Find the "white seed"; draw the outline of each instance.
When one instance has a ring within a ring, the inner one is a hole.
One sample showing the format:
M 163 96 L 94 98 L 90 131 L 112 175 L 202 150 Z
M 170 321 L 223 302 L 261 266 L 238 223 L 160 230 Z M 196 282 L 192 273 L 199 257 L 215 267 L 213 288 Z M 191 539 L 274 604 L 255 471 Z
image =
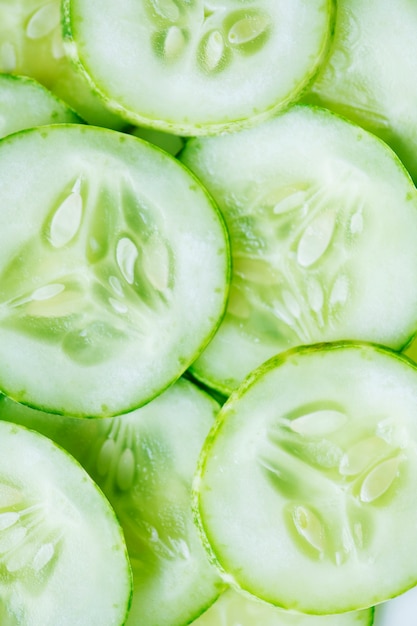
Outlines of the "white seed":
M 351 476 L 359 474 L 368 466 L 372 463 L 377 456 L 386 453 L 390 449 L 388 444 L 384 440 L 377 436 L 373 436 L 360 441 L 352 445 L 343 456 L 340 463 L 339 470 L 342 475 Z
M 314 312 L 318 313 L 323 310 L 324 300 L 324 293 L 322 287 L 320 283 L 316 278 L 312 278 L 308 284 L 307 292 L 308 298 L 309 303 L 311 308 Z
M 119 488 L 123 491 L 129 490 L 132 486 L 134 481 L 135 471 L 135 458 L 133 453 L 130 448 L 125 448 L 122 453 L 119 459 L 117 470 L 116 481 Z
M 20 490 L 0 482 L 0 508 L 8 508 L 13 506 L 21 502 L 23 498 L 22 492 Z
M 346 303 L 348 299 L 349 295 L 349 281 L 346 275 L 339 275 L 335 281 L 330 294 L 329 301 L 330 305 L 333 307 L 337 305 L 341 305 Z
M 109 283 L 114 291 L 118 296 L 123 297 L 124 295 L 123 289 L 120 280 L 115 276 L 110 276 L 109 279 Z
M 20 518 L 20 513 L 10 511 L 12 512 L 7 512 L 0 514 L 0 530 L 4 530 L 14 525 Z
M 285 306 L 293 317 L 298 319 L 301 314 L 301 309 L 299 304 L 295 297 L 292 293 L 285 289 L 282 294 Z
M 228 36 L 229 42 L 234 45 L 240 45 L 248 43 L 252 41 L 265 32 L 270 25 L 270 19 L 265 15 L 258 14 L 245 17 L 235 22 L 229 31 Z
M 352 215 L 350 222 L 350 230 L 353 235 L 355 235 L 360 234 L 363 230 L 363 215 L 361 210 L 359 210 Z
M 17 57 L 16 50 L 13 44 L 6 41 L 2 43 L 0 50 L 0 56 L 1 70 L 7 73 L 11 73 L 15 71 L 17 66 Z
M 335 432 L 343 427 L 348 420 L 347 415 L 339 411 L 330 409 L 326 409 L 322 410 L 319 410 L 303 415 L 291 421 L 290 426 L 291 430 L 303 436 L 312 437 L 320 437 L 328 435 Z
M 171 21 L 174 22 L 178 20 L 180 16 L 180 12 L 178 7 L 173 0 L 152 0 L 152 3 L 156 12 L 162 17 Z
M 31 300 L 36 301 L 41 301 L 50 299 L 62 292 L 65 288 L 64 284 L 57 283 L 54 283 L 41 287 L 35 290 L 31 295 Z
M 138 249 L 132 240 L 126 237 L 122 237 L 117 244 L 116 255 L 117 263 L 124 278 L 129 284 L 133 284 L 135 273 L 135 265 L 138 255 Z
M 102 445 L 98 455 L 96 465 L 98 474 L 101 476 L 105 476 L 108 472 L 110 468 L 111 463 L 116 450 L 116 444 L 114 440 L 108 437 Z
M 168 287 L 170 274 L 170 261 L 168 248 L 162 239 L 159 236 L 153 235 L 146 243 L 143 247 L 143 269 L 148 280 L 155 289 L 162 291 Z
M 303 207 L 306 202 L 307 195 L 305 191 L 295 190 L 293 192 L 277 200 L 273 205 L 273 213 L 277 215 L 286 213 L 294 210 Z
M 62 37 L 60 29 L 57 29 L 54 33 L 52 37 L 51 46 L 51 52 L 54 59 L 59 60 L 65 56 L 65 51 Z
M 110 297 L 109 302 L 112 307 L 117 313 L 121 313 L 122 314 L 127 313 L 129 309 L 128 309 L 127 305 L 119 301 L 114 298 Z
M 46 566 L 50 561 L 54 555 L 55 550 L 53 543 L 46 543 L 41 546 L 35 555 L 33 562 L 33 568 L 37 573 Z
M 222 33 L 217 30 L 213 30 L 204 42 L 202 53 L 202 61 L 205 69 L 210 72 L 214 71 L 219 65 L 223 57 L 225 49 L 225 45 Z
M 54 215 L 51 223 L 49 239 L 52 245 L 56 248 L 60 248 L 68 244 L 76 235 L 79 230 L 81 223 L 83 207 L 83 201 L 80 192 L 80 180 L 78 179 L 74 185 L 71 192 L 59 206 Z
M 363 482 L 360 491 L 360 499 L 364 502 L 373 502 L 384 494 L 391 486 L 397 476 L 400 459 L 399 457 L 394 457 L 380 463 L 372 469 Z
M 314 548 L 320 552 L 324 551 L 325 545 L 325 533 L 323 525 L 314 512 L 308 508 L 300 505 L 295 508 L 293 514 L 293 518 L 294 524 L 299 534 Z
M 297 250 L 297 261 L 303 267 L 309 267 L 319 260 L 325 253 L 333 237 L 336 223 L 336 213 L 333 211 L 326 211 L 321 213 L 308 225 L 299 242 Z
M 0 553 L 6 553 L 20 545 L 25 538 L 27 534 L 27 528 L 20 525 L 15 527 L 11 527 L 8 532 L 0 535 Z
M 171 26 L 167 31 L 164 43 L 164 53 L 165 57 L 169 60 L 176 58 L 182 51 L 185 47 L 186 41 L 184 34 L 182 30 L 176 26 Z
M 29 21 L 26 28 L 26 34 L 29 39 L 39 39 L 49 34 L 55 28 L 60 24 L 60 5 L 59 1 L 54 1 L 40 7 L 32 16 Z

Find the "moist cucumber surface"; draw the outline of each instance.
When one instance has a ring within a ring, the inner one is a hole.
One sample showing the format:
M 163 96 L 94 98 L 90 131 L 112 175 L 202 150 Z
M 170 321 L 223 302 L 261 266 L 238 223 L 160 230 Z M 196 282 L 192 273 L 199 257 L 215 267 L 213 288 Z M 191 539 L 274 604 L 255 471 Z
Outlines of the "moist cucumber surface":
M 2 356 L 0 363 L 0 388 L 13 398 L 34 407 L 75 416 L 107 416 L 129 411 L 156 396 L 185 371 L 214 333 L 224 309 L 228 286 L 229 258 L 225 226 L 211 199 L 195 178 L 169 155 L 141 140 L 112 131 L 79 125 L 57 125 L 16 133 L 0 143 L 0 166 L 3 182 L 0 193 L 0 333 Z
M 233 271 L 227 314 L 214 339 L 191 369 L 196 377 L 225 393 L 230 393 L 250 371 L 275 354 L 292 346 L 346 338 L 377 341 L 395 348 L 401 348 L 414 333 L 417 325 L 417 247 L 417 199 L 415 187 L 394 153 L 381 141 L 358 127 L 323 109 L 305 106 L 296 106 L 257 127 L 222 136 L 190 139 L 179 156 L 197 175 L 216 199 L 230 231 Z
M 401 593 L 416 584 L 417 450 L 416 446 L 417 370 L 411 360 L 377 345 L 342 342 L 298 348 L 272 359 L 253 373 L 223 407 L 203 450 L 195 485 L 195 511 L 206 545 L 215 561 L 242 588 L 276 605 L 313 614 L 339 613 L 371 606 Z
M 133 572 L 133 596 L 127 626 L 182 626 L 189 623 L 215 601 L 225 586 L 216 569 L 210 564 L 193 522 L 191 506 L 191 484 L 201 447 L 212 425 L 219 406 L 212 398 L 188 381 L 182 379 L 145 407 L 126 415 L 102 420 L 84 420 L 47 414 L 18 404 L 3 396 L 0 400 L 0 418 L 35 429 L 53 439 L 75 455 L 106 495 L 114 508 L 125 534 Z
M 105 626 L 122 626 L 127 616 L 131 593 L 131 573 L 124 540 L 120 526 L 107 500 L 79 464 L 69 455 L 45 437 L 17 425 L 0 422 L 0 621 L 6 626 L 88 626 L 95 624 Z
M 231 589 L 227 589 L 219 598 L 216 603 L 195 621 L 192 626 L 316 626 L 372 626 L 374 609 L 369 609 L 336 615 L 325 615 L 315 616 L 301 614 L 277 608 Z
M 417 41 L 415 35 L 417 27 L 417 4 L 409 0 L 400 0 L 395 4 L 395 13 L 389 0 L 372 0 L 365 2 L 358 0 L 338 0 L 334 37 L 328 57 L 306 95 L 308 101 L 320 104 L 338 112 L 367 128 L 390 144 L 398 154 L 416 181 L 417 177 L 416 153 L 417 147 L 417 116 L 415 104 L 417 97 L 417 82 L 410 78 L 415 74 L 415 60 L 417 53 Z
M 293 100 L 314 74 L 327 49 L 333 17 L 333 2 L 329 0 L 232 0 L 126 0 L 120 5 L 108 0 L 66 0 L 64 4 L 64 42 L 67 53 L 87 75 L 110 107 L 134 123 L 153 126 L 176 133 L 190 135 L 205 134 L 256 121 Z
M 4 74 L 0 74 L 0 138 L 17 131 L 36 126 L 58 123 L 80 123 L 83 121 L 69 107 L 36 81 L 27 77 Z
M 29 76 L 37 80 L 74 108 L 85 120 L 92 124 L 118 129 L 124 128 L 126 124 L 121 118 L 108 110 L 101 99 L 92 90 L 88 82 L 73 68 L 71 63 L 66 57 L 63 45 L 61 27 L 61 0 L 0 0 L 0 72 L 10 73 Z

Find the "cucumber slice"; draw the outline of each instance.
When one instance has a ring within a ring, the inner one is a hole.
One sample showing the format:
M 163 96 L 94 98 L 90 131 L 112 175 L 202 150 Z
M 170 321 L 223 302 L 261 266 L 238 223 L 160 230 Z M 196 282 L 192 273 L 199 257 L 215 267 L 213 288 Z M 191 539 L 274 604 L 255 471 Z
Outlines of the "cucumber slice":
M 228 286 L 229 260 L 226 229 L 215 205 L 196 179 L 176 160 L 147 142 L 113 131 L 78 125 L 56 125 L 15 133 L 0 143 L 0 169 L 2 173 L 0 224 L 0 342 L 3 348 L 0 363 L 0 388 L 16 400 L 45 410 L 76 416 L 107 416 L 126 412 L 152 399 L 185 371 L 212 336 L 223 313 Z
M 90 626 L 95 623 L 104 626 L 120 626 L 125 623 L 131 594 L 131 574 L 123 536 L 113 511 L 105 498 L 82 468 L 67 454 L 46 438 L 17 425 L 0 422 L 0 620 L 6 626 Z
M 67 53 L 87 75 L 110 107 L 135 124 L 152 126 L 178 134 L 191 135 L 212 133 L 257 121 L 296 98 L 313 75 L 327 50 L 333 15 L 333 0 L 253 0 L 243 2 L 239 0 L 125 0 L 122 4 L 107 0 L 64 0 L 64 42 Z
M 6 74 L 0 74 L 0 138 L 17 131 L 36 126 L 57 123 L 80 123 L 83 121 L 71 109 L 35 80 L 25 77 Z
M 397 0 L 393 14 L 391 0 L 338 0 L 335 34 L 329 57 L 307 95 L 307 100 L 330 108 L 357 122 L 389 143 L 399 155 L 417 182 L 417 113 L 415 104 L 417 100 L 417 83 L 412 78 L 416 73 L 417 40 L 415 35 L 417 28 L 417 4 L 409 0 Z
M 216 603 L 194 622 L 191 626 L 318 626 L 373 626 L 373 608 L 336 615 L 306 615 L 280 609 L 254 599 L 228 588 L 219 598 Z
M 44 85 L 72 107 L 89 123 L 121 130 L 127 125 L 121 118 L 107 109 L 102 99 L 93 92 L 89 84 L 72 66 L 71 62 L 66 58 L 62 40 L 61 23 L 60 0 L 0 0 L 0 72 L 26 75 L 34 78 Z
M 75 454 L 106 495 L 113 506 L 124 530 L 133 571 L 134 591 L 127 626 L 181 626 L 188 624 L 214 601 L 225 586 L 217 571 L 209 562 L 194 525 L 191 507 L 191 484 L 200 451 L 219 407 L 213 399 L 187 380 L 179 380 L 169 390 L 141 409 L 124 416 L 100 420 L 81 420 L 74 418 L 61 418 L 20 405 L 5 397 L 0 402 L 0 419 L 22 424 L 46 434 Z
M 278 352 L 300 344 L 343 339 L 370 340 L 400 349 L 417 329 L 417 197 L 415 188 L 398 159 L 385 144 L 356 126 L 327 111 L 307 106 L 297 106 L 255 128 L 217 137 L 190 139 L 180 156 L 181 160 L 196 173 L 218 202 L 229 228 L 234 268 L 227 314 L 216 336 L 192 369 L 195 377 L 229 394 L 250 371 Z
M 195 484 L 195 514 L 208 548 L 219 565 L 238 585 L 265 600 L 286 608 L 313 614 L 339 613 L 369 607 L 403 592 L 417 583 L 417 421 L 417 369 L 410 360 L 388 349 L 373 345 L 343 342 L 302 347 L 270 360 L 251 375 L 220 411 L 216 425 L 204 448 Z

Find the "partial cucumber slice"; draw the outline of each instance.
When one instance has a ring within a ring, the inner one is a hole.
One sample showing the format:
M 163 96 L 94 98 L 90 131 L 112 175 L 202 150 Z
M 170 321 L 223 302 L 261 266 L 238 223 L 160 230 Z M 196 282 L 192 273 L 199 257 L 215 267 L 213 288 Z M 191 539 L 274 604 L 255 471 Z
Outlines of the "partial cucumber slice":
M 67 53 L 90 78 L 109 106 L 135 124 L 152 126 L 180 134 L 191 135 L 211 133 L 243 124 L 254 123 L 295 98 L 314 74 L 327 49 L 333 14 L 333 0 L 254 0 L 244 3 L 240 0 L 125 0 L 122 4 L 109 0 L 64 0 L 64 41 Z
M 71 109 L 35 80 L 25 77 L 6 74 L 0 74 L 0 138 L 17 131 L 36 126 L 57 123 L 80 123 L 83 121 Z
M 196 499 L 196 517 L 213 558 L 240 586 L 263 599 L 286 608 L 317 614 L 337 613 L 369 607 L 400 593 L 416 584 L 417 576 L 417 369 L 408 359 L 383 347 L 345 342 L 337 344 L 322 344 L 296 349 L 271 360 L 252 374 L 224 406 L 204 449 L 195 483 Z
M 216 137 L 189 140 L 180 159 L 197 174 L 218 202 L 229 228 L 234 269 L 227 315 L 216 336 L 192 370 L 197 377 L 224 392 L 230 393 L 251 370 L 273 355 L 292 346 L 326 340 L 349 339 L 373 340 L 396 348 L 402 347 L 417 329 L 417 196 L 415 188 L 398 159 L 380 140 L 329 112 L 306 106 L 297 106 L 253 129 Z
M 0 623 L 9 626 L 90 626 L 95 623 L 104 626 L 120 626 L 125 623 L 131 594 L 131 574 L 123 536 L 113 511 L 105 498 L 82 468 L 68 455 L 45 437 L 19 426 L 0 422 Z
M 413 77 L 416 71 L 417 39 L 415 35 L 417 28 L 417 4 L 409 0 L 396 0 L 394 14 L 390 0 L 338 0 L 335 34 L 329 57 L 307 95 L 308 100 L 328 107 L 359 123 L 385 140 L 395 149 L 417 182 L 417 107 L 417 84 Z
M 51 411 L 76 416 L 107 416 L 128 411 L 152 399 L 184 372 L 213 335 L 223 313 L 228 285 L 229 259 L 225 227 L 214 204 L 197 180 L 177 161 L 151 144 L 113 131 L 77 125 L 54 125 L 15 134 L 1 141 L 0 242 L 0 340 L 3 349 L 0 361 L 0 388 L 16 400 Z
M 62 42 L 60 0 L 0 0 L 0 72 L 26 75 L 34 78 L 51 90 L 71 106 L 87 121 L 92 124 L 118 129 L 124 128 L 126 124 L 121 118 L 107 109 L 102 99 L 95 94 L 88 83 L 72 66 L 71 62 L 66 57 Z
M 373 608 L 336 615 L 306 615 L 280 609 L 259 601 L 228 588 L 219 598 L 216 603 L 194 622 L 192 626 L 322 626 L 371 626 L 373 622 Z
M 127 624 L 133 626 L 183 626 L 191 621 L 215 601 L 224 585 L 216 570 L 209 562 L 194 525 L 191 507 L 191 484 L 200 451 L 219 407 L 215 401 L 188 381 L 180 380 L 168 390 L 146 406 L 127 415 L 103 420 L 81 420 L 74 418 L 61 418 L 22 406 L 5 397 L 0 402 L 0 418 L 22 424 L 46 434 L 75 454 L 108 497 L 124 529 L 133 570 L 134 588 L 132 605 Z

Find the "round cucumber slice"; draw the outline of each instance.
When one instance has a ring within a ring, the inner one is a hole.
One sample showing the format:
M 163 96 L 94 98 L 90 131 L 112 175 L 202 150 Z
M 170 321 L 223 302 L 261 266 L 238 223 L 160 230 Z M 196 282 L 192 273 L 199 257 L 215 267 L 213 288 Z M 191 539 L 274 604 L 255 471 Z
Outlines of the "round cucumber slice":
M 113 131 L 78 125 L 54 125 L 17 133 L 0 142 L 0 166 L 3 181 L 0 194 L 0 332 L 2 355 L 0 363 L 0 389 L 15 399 L 38 408 L 74 416 L 107 416 L 126 412 L 152 399 L 185 371 L 212 336 L 223 313 L 228 286 L 229 260 L 226 230 L 216 207 L 198 181 L 176 160 L 147 142 Z
M 185 626 L 213 603 L 225 586 L 216 569 L 210 564 L 195 527 L 191 507 L 191 485 L 199 453 L 220 406 L 213 399 L 190 382 L 182 379 L 146 406 L 127 415 L 101 420 L 81 420 L 76 418 L 60 417 L 31 409 L 3 397 L 0 401 L 0 419 L 22 424 L 48 435 L 75 455 L 102 489 L 114 508 L 125 534 L 133 571 L 133 596 L 127 626 Z
M 389 143 L 398 154 L 417 182 L 417 114 L 415 104 L 417 100 L 417 83 L 411 78 L 415 73 L 415 60 L 417 53 L 417 41 L 415 35 L 417 27 L 417 4 L 408 0 L 399 0 L 395 6 L 395 16 L 388 20 L 392 5 L 389 0 L 372 0 L 365 2 L 358 0 L 338 0 L 335 32 L 329 56 L 306 96 L 307 100 L 334 110 L 357 122 Z
M 17 131 L 37 126 L 58 123 L 81 123 L 82 121 L 76 113 L 35 80 L 25 77 L 6 74 L 0 74 L 0 138 Z
M 125 623 L 131 595 L 131 573 L 123 536 L 113 511 L 106 499 L 79 464 L 70 456 L 45 437 L 17 425 L 0 422 L 0 618 L 2 624 L 13 626 L 90 626 L 95 623 L 104 626 L 120 626 Z
M 213 606 L 209 608 L 206 612 L 193 622 L 192 626 L 283 626 L 371 626 L 373 622 L 373 608 L 336 615 L 321 615 L 317 616 L 301 614 L 277 608 L 231 589 L 227 589 L 219 598 Z
M 344 342 L 299 348 L 271 360 L 252 374 L 224 406 L 203 451 L 195 484 L 196 516 L 208 548 L 220 567 L 241 587 L 263 599 L 286 608 L 313 614 L 339 613 L 369 607 L 403 592 L 417 583 L 417 421 L 417 369 L 409 360 L 392 351 L 375 345 Z
M 196 173 L 218 202 L 229 228 L 233 261 L 233 274 L 227 314 L 216 336 L 192 369 L 195 377 L 229 394 L 250 371 L 275 354 L 294 346 L 322 341 L 353 339 L 375 341 L 397 349 L 405 345 L 417 327 L 417 196 L 415 188 L 399 160 L 384 143 L 358 127 L 325 110 L 306 106 L 297 106 L 254 128 L 227 135 L 189 140 L 179 158 Z
M 294 99 L 315 73 L 327 49 L 333 14 L 333 2 L 328 0 L 218 0 L 125 0 L 122 4 L 107 0 L 65 0 L 64 5 L 64 42 L 67 53 L 87 75 L 110 107 L 135 124 L 152 126 L 184 135 L 206 134 L 258 121 Z
M 65 53 L 62 40 L 60 0 L 0 0 L 0 72 L 27 75 L 37 80 L 70 105 L 89 123 L 121 130 L 126 126 L 126 122 L 107 109 L 102 99 L 94 93 L 89 84 L 79 73 L 75 71 Z

